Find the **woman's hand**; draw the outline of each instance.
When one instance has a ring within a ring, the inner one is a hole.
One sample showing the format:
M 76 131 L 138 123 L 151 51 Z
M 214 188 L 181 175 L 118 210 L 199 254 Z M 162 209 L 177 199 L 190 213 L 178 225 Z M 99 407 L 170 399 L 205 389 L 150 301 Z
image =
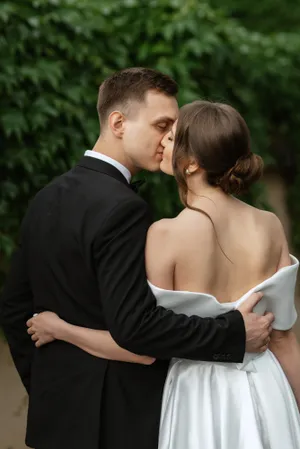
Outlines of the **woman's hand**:
M 35 346 L 38 347 L 54 341 L 54 340 L 59 338 L 59 334 L 65 322 L 55 313 L 46 311 L 38 314 L 33 317 L 27 321 L 28 330 L 27 331 L 30 336 L 31 334 L 31 339 L 35 342 Z

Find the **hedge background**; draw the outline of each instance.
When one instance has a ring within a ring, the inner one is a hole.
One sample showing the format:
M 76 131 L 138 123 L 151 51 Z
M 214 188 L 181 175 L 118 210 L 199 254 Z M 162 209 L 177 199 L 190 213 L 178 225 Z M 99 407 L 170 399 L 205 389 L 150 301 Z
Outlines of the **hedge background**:
M 54 177 L 71 167 L 87 148 L 91 148 L 99 132 L 96 104 L 98 88 L 103 79 L 116 70 L 130 66 L 144 66 L 156 68 L 173 76 L 180 85 L 179 101 L 181 105 L 197 98 L 204 98 L 229 102 L 238 108 L 247 121 L 252 133 L 253 149 L 262 155 L 267 166 L 279 172 L 288 186 L 288 205 L 292 220 L 293 245 L 296 251 L 300 249 L 300 203 L 297 196 L 300 184 L 299 164 L 300 154 L 300 37 L 298 33 L 300 6 L 291 1 L 262 0 L 254 7 L 250 0 L 205 1 L 187 0 L 114 0 L 109 1 L 81 0 L 3 0 L 0 6 L 0 55 L 2 64 L 0 79 L 0 287 L 3 281 L 17 237 L 20 223 L 31 197 Z M 176 186 L 173 179 L 160 174 L 146 175 L 148 182 L 142 193 L 152 204 L 157 218 L 174 216 L 180 208 Z M 264 200 L 263 185 L 258 185 L 245 199 L 261 207 L 268 207 Z

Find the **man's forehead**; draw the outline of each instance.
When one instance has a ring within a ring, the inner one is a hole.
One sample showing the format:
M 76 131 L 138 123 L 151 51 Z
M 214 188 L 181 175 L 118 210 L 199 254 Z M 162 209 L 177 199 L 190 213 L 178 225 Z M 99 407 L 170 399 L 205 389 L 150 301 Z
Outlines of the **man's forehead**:
M 146 95 L 145 100 L 146 110 L 145 112 L 150 115 L 153 121 L 168 121 L 173 122 L 177 119 L 178 115 L 178 104 L 176 98 L 171 96 L 168 96 L 160 92 L 153 91 L 149 91 Z

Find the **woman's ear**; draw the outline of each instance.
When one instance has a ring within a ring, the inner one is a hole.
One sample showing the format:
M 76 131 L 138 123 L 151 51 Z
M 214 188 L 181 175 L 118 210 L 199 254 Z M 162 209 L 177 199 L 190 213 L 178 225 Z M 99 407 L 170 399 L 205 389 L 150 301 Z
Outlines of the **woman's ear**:
M 109 116 L 108 120 L 109 126 L 113 134 L 118 138 L 122 138 L 124 131 L 125 116 L 119 111 L 113 111 Z
M 198 163 L 193 159 L 191 160 L 190 160 L 188 165 L 186 169 L 186 173 L 191 175 L 196 172 L 199 171 L 200 167 Z

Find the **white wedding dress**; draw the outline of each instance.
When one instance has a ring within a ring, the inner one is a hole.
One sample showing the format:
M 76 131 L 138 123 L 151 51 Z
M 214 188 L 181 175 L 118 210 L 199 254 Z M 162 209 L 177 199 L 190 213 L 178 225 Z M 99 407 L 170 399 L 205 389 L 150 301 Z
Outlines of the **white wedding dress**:
M 203 362 L 180 359 L 172 359 L 164 388 L 159 441 L 159 449 L 300 449 L 300 414 L 292 390 L 278 361 L 268 349 L 264 354 L 254 354 L 246 353 L 243 363 Z M 292 257 L 292 265 L 281 269 L 274 275 L 252 289 L 237 301 L 220 304 L 215 297 L 210 294 L 163 290 L 149 283 L 158 304 L 177 313 L 207 317 L 213 317 L 236 308 L 254 291 L 261 291 L 265 294 L 255 311 L 262 314 L 267 310 L 275 314 L 274 329 L 281 330 L 290 329 L 295 323 L 297 316 L 294 304 L 294 296 L 297 272 L 299 264 L 296 258 Z

